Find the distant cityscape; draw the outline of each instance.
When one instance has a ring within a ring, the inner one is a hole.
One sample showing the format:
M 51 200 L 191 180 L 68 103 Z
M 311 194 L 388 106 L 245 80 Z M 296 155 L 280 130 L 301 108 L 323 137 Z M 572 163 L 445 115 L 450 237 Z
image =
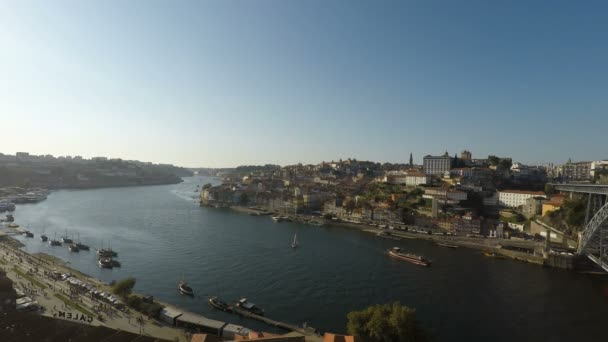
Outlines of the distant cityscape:
M 314 165 L 291 165 L 282 167 L 277 165 L 245 166 L 217 171 L 224 181 L 218 186 L 207 185 L 201 193 L 201 205 L 219 207 L 246 207 L 288 215 L 301 215 L 318 216 L 335 221 L 401 229 L 411 225 L 427 233 L 487 237 L 502 237 L 544 240 L 548 226 L 553 229 L 552 238 L 563 241 L 575 240 L 584 222 L 584 209 L 579 204 L 581 198 L 565 196 L 552 190 L 547 184 L 567 182 L 608 184 L 608 160 L 569 162 L 563 164 L 525 165 L 506 157 L 491 156 L 475 159 L 472 152 L 466 150 L 452 156 L 447 152 L 438 156 L 429 155 L 423 156 L 423 165 L 414 165 L 411 153 L 409 164 L 380 163 L 353 159 L 324 162 Z

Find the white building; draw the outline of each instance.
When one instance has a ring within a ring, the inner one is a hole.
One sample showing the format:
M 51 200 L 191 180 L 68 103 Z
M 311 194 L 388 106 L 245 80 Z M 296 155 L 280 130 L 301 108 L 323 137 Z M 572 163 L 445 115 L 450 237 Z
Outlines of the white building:
M 428 175 L 443 175 L 447 171 L 451 170 L 452 158 L 446 153 L 442 156 L 434 156 L 428 155 L 423 158 L 423 165 L 424 173 Z
M 410 174 L 406 175 L 405 180 L 405 184 L 408 186 L 412 186 L 425 185 L 430 183 L 430 176 L 428 176 L 424 174 L 418 173 L 414 173 L 416 174 Z
M 515 190 L 505 190 L 501 191 L 498 191 L 498 204 L 503 207 L 518 207 L 524 205 L 527 199 L 533 197 L 541 197 L 546 198 L 545 194 L 542 192 L 525 191 Z
M 595 177 L 596 170 L 597 171 L 604 170 L 608 169 L 608 160 L 605 160 L 601 161 L 593 161 L 591 164 L 591 168 L 590 173 L 591 177 Z

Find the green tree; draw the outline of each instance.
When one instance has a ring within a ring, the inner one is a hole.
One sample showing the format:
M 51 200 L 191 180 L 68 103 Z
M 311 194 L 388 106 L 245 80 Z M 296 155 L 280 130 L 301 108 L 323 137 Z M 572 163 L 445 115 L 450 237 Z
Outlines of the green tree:
M 211 183 L 207 183 L 203 185 L 202 189 L 204 190 L 208 189 L 212 187 Z
M 552 184 L 548 183 L 546 183 L 545 186 L 544 191 L 547 196 L 552 196 L 554 193 L 554 188 Z
M 492 155 L 490 156 L 488 156 L 488 160 L 489 164 L 493 166 L 497 166 L 499 164 L 500 160 L 500 158 Z
M 419 325 L 415 317 L 415 310 L 401 305 L 398 301 L 392 304 L 374 305 L 360 311 L 353 311 L 348 314 L 348 319 L 347 330 L 349 334 L 359 337 L 365 341 L 374 342 L 388 342 L 399 341 L 408 342 L 429 341 L 429 336 Z
M 131 293 L 134 286 L 137 280 L 133 277 L 129 277 L 127 278 L 119 281 L 113 286 L 112 291 L 115 294 L 123 298 L 124 298 L 128 297 Z
M 411 152 L 410 154 L 409 161 L 409 165 L 412 166 L 413 166 L 413 156 Z

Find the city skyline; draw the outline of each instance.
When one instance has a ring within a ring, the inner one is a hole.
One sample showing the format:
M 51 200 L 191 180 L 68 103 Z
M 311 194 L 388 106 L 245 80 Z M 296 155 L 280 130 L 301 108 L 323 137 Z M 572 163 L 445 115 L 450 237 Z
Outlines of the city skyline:
M 472 150 L 474 158 L 496 155 L 531 164 L 606 159 L 602 137 L 608 124 L 605 114 L 608 49 L 601 45 L 606 4 L 592 1 L 581 7 L 565 1 L 551 4 L 514 2 L 504 5 L 470 1 L 468 6 L 452 3 L 387 2 L 381 5 L 365 2 L 235 2 L 227 1 L 189 2 L 177 9 L 165 2 L 62 2 L 0 3 L 0 45 L 5 53 L 0 56 L 0 111 L 4 128 L 2 154 L 26 151 L 35 154 L 102 156 L 166 163 L 190 167 L 230 167 L 247 164 L 297 164 L 350 158 L 407 164 L 411 152 L 417 165 L 423 156 Z

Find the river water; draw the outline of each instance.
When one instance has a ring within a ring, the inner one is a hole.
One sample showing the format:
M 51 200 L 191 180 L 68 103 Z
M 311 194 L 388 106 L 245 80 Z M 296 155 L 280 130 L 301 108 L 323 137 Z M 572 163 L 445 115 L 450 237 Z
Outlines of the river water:
M 570 340 L 603 341 L 603 324 L 608 315 L 608 277 L 584 275 L 507 260 L 496 260 L 483 257 L 479 252 L 462 248 L 454 250 L 436 246 L 429 242 L 412 240 L 396 241 L 381 239 L 354 229 L 338 227 L 317 227 L 295 223 L 275 223 L 268 217 L 254 217 L 225 209 L 202 208 L 197 205 L 196 186 L 219 180 L 205 177 L 188 177 L 181 184 L 171 185 L 53 192 L 47 200 L 36 204 L 20 205 L 14 213 L 17 223 L 36 233 L 35 239 L 20 238 L 28 252 L 44 252 L 68 261 L 72 267 L 107 282 L 133 276 L 137 278 L 136 290 L 208 317 L 257 329 L 272 330 L 256 322 L 212 310 L 206 303 L 207 295 L 217 295 L 229 302 L 244 296 L 265 309 L 268 317 L 296 324 L 306 323 L 322 331 L 345 333 L 347 312 L 374 304 L 398 301 L 416 309 L 419 320 L 440 341 L 505 341 L 541 339 L 551 341 Z M 118 252 L 122 267 L 110 270 L 98 268 L 94 252 L 69 253 L 66 247 L 52 247 L 38 239 L 43 230 L 50 237 L 64 235 L 66 229 L 91 247 L 110 246 Z M 389 258 L 384 251 L 395 244 L 434 260 L 431 268 L 424 268 Z M 195 298 L 180 296 L 176 287 L 183 275 L 196 292 Z M 301 247 L 292 250 L 291 241 L 296 232 Z

